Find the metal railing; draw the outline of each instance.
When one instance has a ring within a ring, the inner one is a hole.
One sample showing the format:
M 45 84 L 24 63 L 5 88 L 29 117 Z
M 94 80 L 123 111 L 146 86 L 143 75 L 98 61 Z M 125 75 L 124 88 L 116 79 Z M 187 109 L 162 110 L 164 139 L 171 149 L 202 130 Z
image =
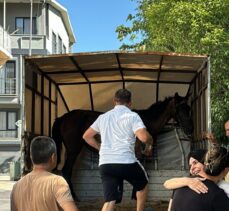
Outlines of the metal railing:
M 17 49 L 29 49 L 30 38 L 29 35 L 19 34 L 13 34 L 12 36 L 11 34 L 11 38 L 12 44 L 11 42 L 11 47 Z M 32 38 L 32 48 L 35 49 L 45 49 L 45 40 L 46 36 L 42 35 L 33 35 Z
M 0 133 L 0 138 L 17 138 L 17 130 L 1 130 Z
M 0 78 L 0 94 L 16 94 L 16 78 Z

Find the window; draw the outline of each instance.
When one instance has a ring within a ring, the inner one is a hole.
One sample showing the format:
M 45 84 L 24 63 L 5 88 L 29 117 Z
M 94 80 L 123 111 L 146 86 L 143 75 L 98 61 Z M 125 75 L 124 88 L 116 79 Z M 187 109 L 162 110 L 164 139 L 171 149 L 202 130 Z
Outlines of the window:
M 16 94 L 16 68 L 15 61 L 10 61 L 6 63 L 4 67 L 0 69 L 0 94 Z
M 67 46 L 63 45 L 63 53 L 66 54 L 66 47 Z
M 30 19 L 29 17 L 23 18 L 19 17 L 21 18 L 16 18 L 16 20 L 15 29 L 17 30 L 16 34 L 30 34 Z M 37 34 L 36 18 L 34 17 L 32 20 L 32 34 Z
M 17 127 L 15 123 L 16 123 L 17 119 L 17 111 L 9 110 L 0 110 L 0 138 L 7 138 L 5 137 L 12 138 L 16 138 L 17 136 Z
M 62 40 L 60 36 L 58 36 L 58 53 L 61 54 L 62 52 Z
M 53 54 L 57 53 L 57 46 L 56 35 L 53 31 L 52 36 L 52 52 Z

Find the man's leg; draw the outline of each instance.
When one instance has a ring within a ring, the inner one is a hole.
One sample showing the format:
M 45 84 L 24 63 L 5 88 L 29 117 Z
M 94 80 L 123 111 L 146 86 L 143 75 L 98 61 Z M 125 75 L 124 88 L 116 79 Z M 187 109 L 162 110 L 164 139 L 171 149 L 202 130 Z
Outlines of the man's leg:
M 118 166 L 117 168 L 117 164 L 104 164 L 99 167 L 103 186 L 104 198 L 105 202 L 103 206 L 102 211 L 113 211 L 115 207 L 116 200 L 121 200 L 120 196 L 122 189 L 119 191 L 120 185 L 121 184 L 122 185 L 123 181 L 118 177 L 117 179 L 116 173 Z
M 137 211 L 143 211 L 144 209 L 145 203 L 147 199 L 148 193 L 148 184 L 147 184 L 144 189 L 140 190 L 142 191 L 137 191 L 136 196 L 137 194 Z
M 113 211 L 115 207 L 115 201 L 112 201 L 104 203 L 102 210 L 103 211 Z

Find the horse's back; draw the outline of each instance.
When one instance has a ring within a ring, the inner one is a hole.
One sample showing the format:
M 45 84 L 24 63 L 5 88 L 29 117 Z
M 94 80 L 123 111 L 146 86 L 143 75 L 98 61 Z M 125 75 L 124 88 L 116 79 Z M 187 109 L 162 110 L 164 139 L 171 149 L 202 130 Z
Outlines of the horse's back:
M 84 110 L 76 109 L 78 110 L 73 110 L 56 119 L 53 125 L 53 129 L 52 130 L 53 134 L 51 135 L 55 136 L 55 134 L 57 134 L 63 137 L 63 135 L 72 132 L 77 133 L 81 135 L 97 118 L 100 114 L 103 114 L 100 112 L 92 111 L 88 110 Z
M 73 149 L 72 147 L 76 148 L 78 147 L 82 147 L 83 143 L 84 143 L 82 137 L 83 134 L 97 118 L 101 113 L 101 112 L 92 111 L 88 110 L 84 110 L 76 109 L 78 110 L 73 110 L 57 118 L 54 122 L 52 129 L 52 136 L 57 146 L 57 153 L 58 161 L 60 161 L 60 153 L 62 149 L 62 143 L 65 143 L 64 144 L 67 149 L 70 147 Z
M 78 110 L 73 110 L 65 114 L 61 117 L 62 120 L 64 125 L 67 127 L 73 128 L 71 126 L 75 127 L 73 126 L 79 125 L 83 128 L 85 129 L 89 127 L 97 118 L 101 113 L 102 112 L 98 112 L 89 110 L 84 110 L 76 109 Z

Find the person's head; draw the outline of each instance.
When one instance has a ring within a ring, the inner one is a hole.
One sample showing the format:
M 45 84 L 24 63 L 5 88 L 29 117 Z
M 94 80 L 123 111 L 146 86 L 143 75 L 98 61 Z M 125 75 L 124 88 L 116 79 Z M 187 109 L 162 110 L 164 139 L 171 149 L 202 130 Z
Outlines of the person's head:
M 188 160 L 190 168 L 190 174 L 193 175 L 198 175 L 199 173 L 199 172 L 203 171 L 204 167 L 204 157 L 206 153 L 206 150 L 202 149 L 197 149 L 199 150 L 194 150 L 189 153 L 188 156 Z
M 229 119 L 225 124 L 225 132 L 227 137 L 229 138 Z
M 205 157 L 204 166 L 204 170 L 206 173 L 207 174 L 211 176 L 217 176 L 221 174 L 225 169 L 229 167 L 229 155 L 226 149 L 226 148 L 218 146 L 212 146 L 212 148 L 206 153 Z
M 53 139 L 49 137 L 45 136 L 39 136 L 32 139 L 30 147 L 30 156 L 33 164 L 36 165 L 44 165 L 48 164 L 51 168 L 55 168 L 56 164 L 56 145 Z
M 114 98 L 114 103 L 117 104 L 126 105 L 130 106 L 131 104 L 131 92 L 126 89 L 118 89 L 120 90 L 116 91 Z

